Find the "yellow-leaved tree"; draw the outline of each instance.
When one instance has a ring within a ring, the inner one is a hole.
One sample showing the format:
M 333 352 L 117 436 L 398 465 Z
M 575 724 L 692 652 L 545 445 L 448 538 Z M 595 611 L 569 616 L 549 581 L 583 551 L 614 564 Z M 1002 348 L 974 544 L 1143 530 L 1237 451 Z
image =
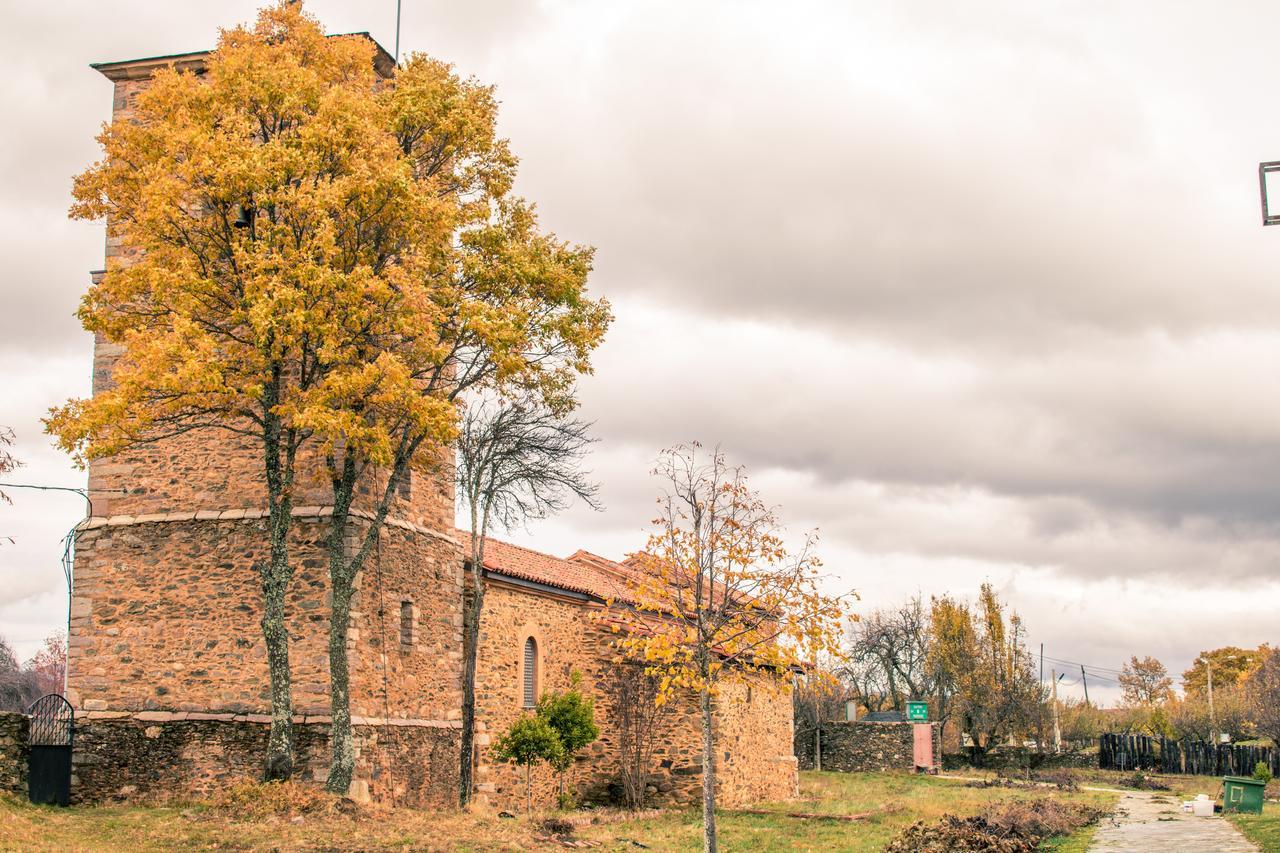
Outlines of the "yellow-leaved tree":
M 292 575 L 287 542 L 300 460 L 312 460 L 332 486 L 330 665 L 333 757 L 327 787 L 345 793 L 353 770 L 347 663 L 347 629 L 355 577 L 373 549 L 398 484 L 411 469 L 432 467 L 456 432 L 457 397 L 471 387 L 520 387 L 563 409 L 573 408 L 572 377 L 584 371 L 610 320 L 608 305 L 585 295 L 592 252 L 540 232 L 531 206 L 510 194 L 517 161 L 495 131 L 497 107 L 492 90 L 423 55 L 410 56 L 395 72 L 375 70 L 376 46 L 364 36 L 328 36 L 297 2 L 263 9 L 255 24 L 223 31 L 201 74 L 161 70 L 137 100 L 133 121 L 112 124 L 100 136 L 104 158 L 76 179 L 72 217 L 107 220 L 109 232 L 139 252 L 132 264 L 113 266 L 83 300 L 80 315 L 85 327 L 122 347 L 109 390 L 52 411 L 47 428 L 81 461 L 196 429 L 222 429 L 245 436 L 260 445 L 268 509 L 269 555 L 260 562 L 272 721 L 266 765 L 267 778 L 287 777 L 292 767 L 290 679 L 284 597 Z M 373 482 L 372 522 L 352 536 L 352 511 L 358 484 Z
M 811 533 L 797 552 L 787 550 L 776 514 L 749 486 L 744 469 L 729 465 L 720 449 L 706 454 L 697 443 L 664 450 L 654 472 L 663 482 L 664 492 L 646 549 L 629 562 L 635 569 L 626 586 L 624 606 L 610 613 L 621 655 L 644 662 L 648 674 L 660 678 L 656 701 L 665 702 L 690 691 L 697 696 L 701 722 L 704 850 L 716 851 L 714 702 L 723 684 L 748 680 L 777 688 L 790 683 L 791 674 L 824 655 L 839 656 L 845 612 L 843 598 L 824 594 L 819 587 L 821 561 L 812 552 L 816 537 Z
M 946 595 L 932 601 L 929 642 L 929 665 L 934 672 L 939 693 L 949 693 L 962 722 L 962 728 L 971 738 L 971 756 L 979 764 L 987 751 L 1012 735 L 1030 733 L 1043 725 L 1045 690 L 1039 682 L 1024 638 L 1021 618 L 1015 613 L 1005 616 L 1005 608 L 991 584 L 983 583 L 975 607 Z

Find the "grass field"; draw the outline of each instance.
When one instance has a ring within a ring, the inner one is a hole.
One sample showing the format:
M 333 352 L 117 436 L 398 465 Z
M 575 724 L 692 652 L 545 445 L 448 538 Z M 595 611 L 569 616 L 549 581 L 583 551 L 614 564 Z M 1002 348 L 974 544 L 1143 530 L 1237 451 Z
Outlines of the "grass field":
M 907 774 L 851 774 L 810 772 L 802 774 L 802 800 L 765 807 L 777 815 L 725 814 L 719 822 L 722 845 L 726 850 L 778 851 L 815 850 L 878 851 L 899 831 L 918 820 L 931 822 L 948 813 L 964 816 L 977 813 L 991 803 L 1051 796 L 1109 806 L 1115 799 L 1114 795 L 1088 792 L 1072 793 L 968 787 L 962 782 Z M 684 813 L 583 831 L 584 838 L 635 838 L 663 850 L 701 850 L 701 826 L 698 814 Z M 784 812 L 847 814 L 873 813 L 867 819 L 850 823 L 786 817 Z M 1068 850 L 1073 848 L 1060 846 L 1051 849 Z
M 1265 803 L 1263 815 L 1231 815 L 1230 819 L 1247 837 L 1265 851 L 1280 853 L 1280 803 Z
M 538 829 L 535 820 L 505 819 L 489 814 L 440 814 L 407 809 L 361 808 L 348 815 L 329 808 L 294 814 L 254 813 L 249 809 L 200 804 L 159 806 L 117 805 L 60 809 L 36 807 L 11 796 L 0 798 L 0 850 L 128 851 L 165 850 L 437 850 L 564 849 Z M 725 812 L 720 815 L 722 849 L 730 851 L 876 851 L 903 828 L 918 820 L 932 821 L 948 812 L 962 816 L 976 813 L 993 802 L 1043 797 L 1060 797 L 1104 805 L 1114 801 L 1113 795 L 968 787 L 960 782 L 903 774 L 804 773 L 801 800 L 763 806 L 768 815 Z M 665 812 L 641 819 L 606 810 L 577 816 L 599 822 L 582 825 L 576 837 L 595 842 L 595 849 L 636 851 L 636 841 L 654 850 L 701 850 L 700 815 L 691 811 Z M 786 816 L 786 811 L 833 815 L 872 813 L 868 818 L 853 822 Z M 1078 838 L 1053 843 L 1046 848 L 1067 853 L 1083 849 Z

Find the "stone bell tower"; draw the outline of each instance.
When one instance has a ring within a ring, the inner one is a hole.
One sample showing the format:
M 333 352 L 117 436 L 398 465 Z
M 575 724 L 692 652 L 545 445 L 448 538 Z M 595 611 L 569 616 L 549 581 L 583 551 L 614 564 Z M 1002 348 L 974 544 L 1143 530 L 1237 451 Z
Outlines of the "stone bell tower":
M 261 631 L 262 595 L 254 565 L 267 551 L 265 490 L 259 450 L 251 438 L 208 428 L 142 445 L 90 464 L 89 488 L 118 491 L 96 493 L 95 516 L 81 525 L 77 537 L 70 636 L 68 697 L 88 727 L 77 739 L 74 796 L 88 801 L 123 789 L 197 792 L 220 779 L 259 775 L 268 726 L 268 675 Z M 446 471 L 435 479 L 416 474 L 400 491 L 373 558 L 359 577 L 350 630 L 351 704 L 357 742 L 356 792 L 413 804 L 450 803 L 456 792 L 461 643 L 461 549 L 453 534 L 453 488 Z M 295 498 L 291 556 L 295 573 L 286 602 L 299 766 L 315 775 L 328 766 L 328 588 L 326 545 L 332 501 L 323 478 L 300 475 L 305 484 Z M 165 66 L 201 75 L 208 53 L 201 52 L 93 65 L 113 86 L 112 121 L 129 121 L 154 71 Z M 93 391 L 108 389 L 119 348 L 99 338 L 95 343 Z M 138 252 L 113 235 L 109 222 L 105 262 L 109 271 L 132 263 Z M 392 58 L 379 46 L 374 64 L 385 77 L 395 73 Z M 316 458 L 303 456 L 299 470 L 316 472 Z

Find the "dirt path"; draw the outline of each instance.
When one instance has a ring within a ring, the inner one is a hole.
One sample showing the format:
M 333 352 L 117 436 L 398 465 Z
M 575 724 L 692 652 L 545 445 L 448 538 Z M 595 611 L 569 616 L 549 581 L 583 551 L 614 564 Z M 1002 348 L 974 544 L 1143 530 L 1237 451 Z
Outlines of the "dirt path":
M 1199 853 L 1206 850 L 1215 853 L 1256 853 L 1257 848 L 1243 837 L 1230 822 L 1219 816 L 1209 818 L 1197 817 L 1182 812 L 1179 796 L 1173 793 L 1125 792 L 1119 801 L 1112 820 L 1103 822 L 1089 848 L 1090 853 L 1118 853 L 1122 851 L 1165 851 L 1169 853 Z

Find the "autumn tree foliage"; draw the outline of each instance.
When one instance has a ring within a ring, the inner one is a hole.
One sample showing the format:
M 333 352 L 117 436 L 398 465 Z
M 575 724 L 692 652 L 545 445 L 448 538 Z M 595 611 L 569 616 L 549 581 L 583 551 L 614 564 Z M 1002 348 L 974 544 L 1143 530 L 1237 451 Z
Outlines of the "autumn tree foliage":
M 1190 697 L 1207 698 L 1210 672 L 1211 671 L 1214 692 L 1235 687 L 1241 684 L 1251 671 L 1261 664 L 1268 654 L 1269 649 L 1266 645 L 1253 649 L 1248 649 L 1232 646 L 1202 651 L 1182 675 L 1182 687 L 1185 694 Z
M 930 633 L 931 611 L 918 593 L 896 607 L 877 608 L 849 625 L 848 662 L 844 669 L 858 686 L 863 703 L 870 711 L 890 708 L 905 713 L 907 701 L 930 700 L 931 719 L 945 723 L 950 710 L 945 674 L 938 669 L 938 659 L 930 654 Z
M 946 596 L 932 600 L 930 664 L 938 674 L 939 684 L 950 693 L 963 729 L 970 735 L 974 760 L 980 760 L 986 751 L 1018 732 L 1029 732 L 1042 723 L 1044 692 L 1038 681 L 1033 661 L 1022 636 L 1022 621 L 1016 613 L 1006 614 L 1006 607 L 989 583 L 983 583 L 974 605 Z
M 1123 665 L 1122 672 L 1118 678 L 1122 691 L 1122 701 L 1129 706 L 1147 707 L 1154 706 L 1173 698 L 1172 681 L 1164 665 L 1158 660 L 1149 656 L 1140 659 L 1136 656 L 1131 656 L 1131 660 Z
M 0 476 L 8 475 L 22 465 L 21 461 L 12 455 L 9 448 L 13 446 L 15 439 L 15 434 L 11 428 L 4 426 L 0 426 Z M 0 488 L 0 503 L 12 504 L 12 499 Z M 0 543 L 6 542 L 13 543 L 12 537 L 0 535 Z
M 1249 675 L 1245 686 L 1247 699 L 1252 717 L 1258 733 L 1272 739 L 1275 744 L 1280 745 L 1280 650 L 1268 649 L 1265 657 L 1257 668 Z
M 374 547 L 397 485 L 412 470 L 431 471 L 456 433 L 457 398 L 470 387 L 519 385 L 561 408 L 572 407 L 572 378 L 584 370 L 609 321 L 608 305 L 584 294 L 592 252 L 540 232 L 532 206 L 510 193 L 517 161 L 495 131 L 497 104 L 492 91 L 426 56 L 410 56 L 389 81 L 374 72 L 374 45 L 364 36 L 329 37 L 298 3 L 282 3 L 262 11 L 254 25 L 223 30 L 202 75 L 161 69 L 135 103 L 135 121 L 114 123 L 100 135 L 104 158 L 76 179 L 73 218 L 107 219 L 110 232 L 141 252 L 129 266 L 114 266 L 83 300 L 80 316 L 86 328 L 123 347 L 110 390 L 53 411 L 47 427 L 81 461 L 197 429 L 219 429 L 243 436 L 259 446 L 268 512 L 269 556 L 259 562 L 273 716 L 266 776 L 287 777 L 292 765 L 291 701 L 284 599 L 292 574 L 288 544 L 293 496 L 301 477 L 317 475 L 332 486 L 330 665 L 333 758 L 327 787 L 345 792 L 353 768 L 346 649 L 354 581 Z M 373 519 L 359 536 L 351 532 L 354 497 L 364 482 L 372 482 Z
M 664 450 L 654 472 L 665 487 L 645 550 L 633 561 L 637 567 L 626 589 L 628 607 L 618 610 L 619 647 L 624 656 L 644 661 L 648 673 L 660 677 L 658 702 L 670 701 L 681 690 L 696 694 L 701 717 L 704 849 L 711 853 L 718 847 L 715 817 L 716 760 L 713 705 L 724 684 L 746 680 L 776 685 L 788 683 L 790 671 L 823 654 L 838 654 L 844 615 L 843 600 L 824 594 L 818 586 L 820 561 L 813 552 L 814 536 L 810 535 L 796 552 L 786 548 L 777 516 L 749 486 L 744 468 L 730 466 L 720 449 L 707 453 L 696 443 Z
M 13 456 L 9 449 L 14 444 L 15 434 L 11 428 L 4 426 L 0 426 L 0 476 L 9 474 L 21 466 L 21 462 Z M 0 490 L 0 502 L 13 503 L 6 493 Z

